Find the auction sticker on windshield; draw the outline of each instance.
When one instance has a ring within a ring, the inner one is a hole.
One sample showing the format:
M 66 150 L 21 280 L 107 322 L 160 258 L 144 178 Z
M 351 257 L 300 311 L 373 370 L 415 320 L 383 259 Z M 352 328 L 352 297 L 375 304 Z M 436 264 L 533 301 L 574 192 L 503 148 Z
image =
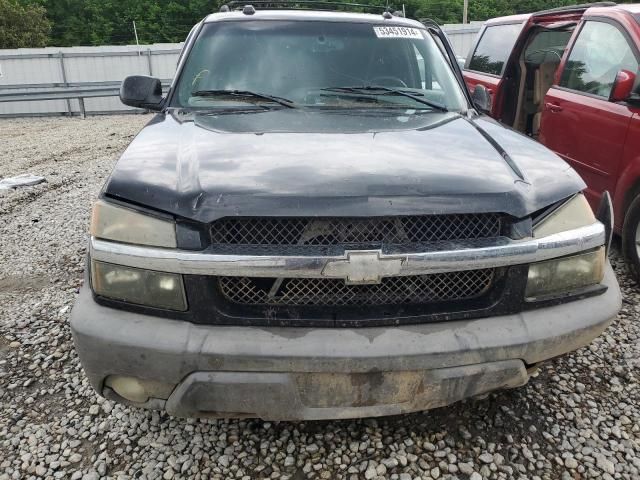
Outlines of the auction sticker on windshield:
M 423 38 L 423 37 L 419 29 L 415 28 L 394 26 L 373 26 L 375 33 L 378 38 L 412 38 L 419 39 Z

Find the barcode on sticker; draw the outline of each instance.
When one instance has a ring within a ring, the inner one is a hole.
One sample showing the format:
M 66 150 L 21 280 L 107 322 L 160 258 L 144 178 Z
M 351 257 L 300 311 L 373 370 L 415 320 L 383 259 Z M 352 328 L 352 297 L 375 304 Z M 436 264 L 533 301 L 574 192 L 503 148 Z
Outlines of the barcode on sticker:
M 423 37 L 419 29 L 415 28 L 406 27 L 398 26 L 374 26 L 374 32 L 378 38 L 407 38 L 422 39 Z

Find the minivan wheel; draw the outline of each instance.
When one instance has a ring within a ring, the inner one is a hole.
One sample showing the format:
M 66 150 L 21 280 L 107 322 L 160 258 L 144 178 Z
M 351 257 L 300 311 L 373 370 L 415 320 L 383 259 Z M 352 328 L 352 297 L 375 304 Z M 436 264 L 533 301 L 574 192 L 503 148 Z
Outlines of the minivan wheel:
M 633 200 L 626 213 L 624 223 L 622 234 L 622 248 L 624 256 L 627 262 L 628 269 L 638 284 L 640 284 L 640 195 Z

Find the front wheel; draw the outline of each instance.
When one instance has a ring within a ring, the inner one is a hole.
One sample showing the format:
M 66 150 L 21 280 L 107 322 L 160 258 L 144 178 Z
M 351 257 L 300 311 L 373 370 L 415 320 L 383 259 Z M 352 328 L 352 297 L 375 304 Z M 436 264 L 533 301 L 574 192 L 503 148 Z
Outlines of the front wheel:
M 628 269 L 634 278 L 636 282 L 640 284 L 640 194 L 632 202 L 627 211 L 624 222 L 622 234 L 622 250 L 627 263 Z

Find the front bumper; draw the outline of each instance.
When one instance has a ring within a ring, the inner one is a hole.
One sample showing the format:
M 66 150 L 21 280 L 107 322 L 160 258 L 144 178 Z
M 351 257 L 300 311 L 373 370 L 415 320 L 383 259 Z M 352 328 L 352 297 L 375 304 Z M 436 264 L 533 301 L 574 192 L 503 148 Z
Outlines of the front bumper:
M 598 296 L 516 314 L 471 320 L 405 326 L 366 328 L 318 328 L 211 326 L 155 317 L 108 308 L 95 303 L 87 285 L 83 288 L 72 311 L 71 326 L 77 351 L 89 380 L 99 393 L 117 400 L 124 400 L 104 383 L 109 375 L 131 376 L 170 385 L 169 394 L 134 405 L 165 409 L 171 414 L 188 417 L 257 417 L 279 420 L 328 419 L 390 415 L 430 409 L 493 390 L 524 385 L 528 379 L 527 367 L 586 345 L 603 331 L 616 315 L 621 305 L 620 291 L 612 269 L 607 265 L 604 281 L 608 291 Z

